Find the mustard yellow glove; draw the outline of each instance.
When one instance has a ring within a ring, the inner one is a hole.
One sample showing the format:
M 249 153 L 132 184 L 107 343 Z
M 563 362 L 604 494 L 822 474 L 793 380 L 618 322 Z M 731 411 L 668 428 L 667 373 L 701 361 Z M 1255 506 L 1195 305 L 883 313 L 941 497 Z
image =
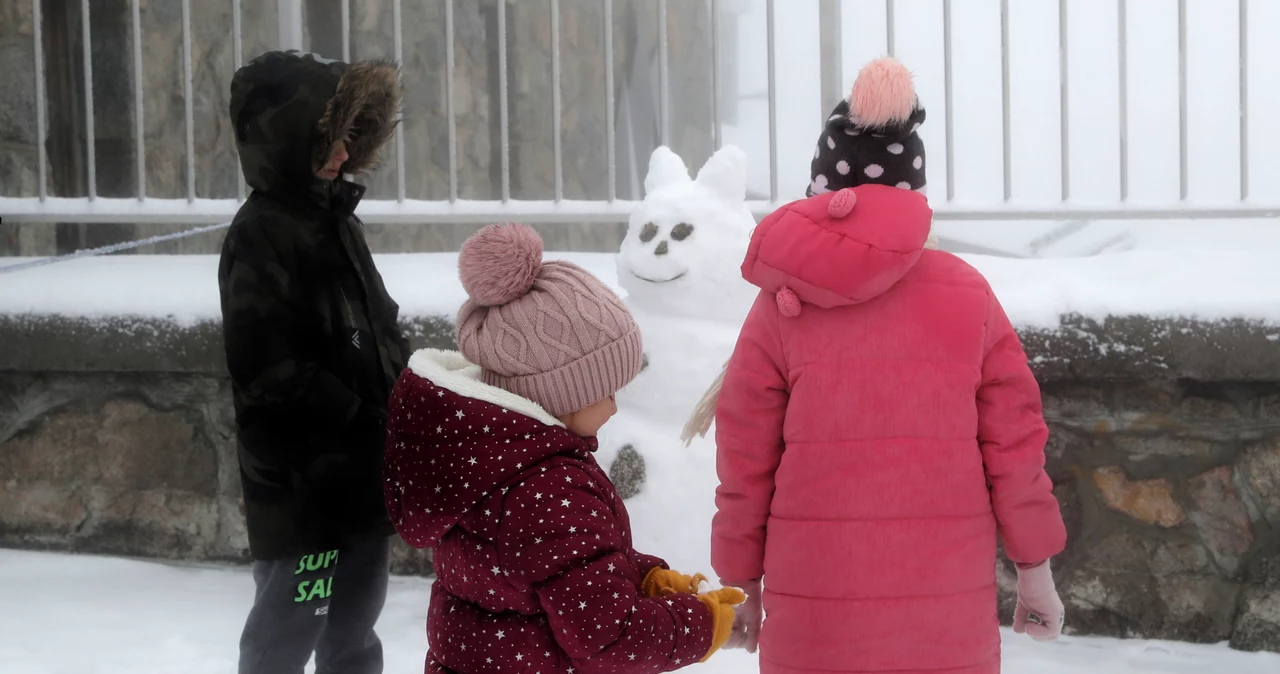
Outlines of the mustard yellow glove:
M 672 570 L 655 567 L 646 575 L 641 585 L 642 594 L 646 597 L 657 597 L 675 594 L 698 594 L 698 584 L 707 580 L 702 574 L 696 574 L 691 577 Z
M 720 648 L 728 641 L 731 636 L 736 613 L 733 607 L 742 603 L 746 600 L 746 596 L 741 590 L 734 588 L 723 588 L 707 593 L 698 595 L 698 598 L 710 612 L 713 626 L 712 642 L 708 652 L 701 662 L 705 662 Z

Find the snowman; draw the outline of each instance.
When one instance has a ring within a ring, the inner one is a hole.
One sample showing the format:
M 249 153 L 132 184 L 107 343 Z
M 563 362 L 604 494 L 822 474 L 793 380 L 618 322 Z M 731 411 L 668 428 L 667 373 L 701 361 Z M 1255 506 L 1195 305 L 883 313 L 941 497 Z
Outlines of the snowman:
M 600 458 L 628 502 L 638 547 L 665 556 L 674 567 L 706 572 L 708 568 L 710 527 L 716 485 L 714 441 L 698 437 L 689 448 L 681 438 L 683 425 L 731 355 L 741 326 L 759 291 L 741 278 L 740 267 L 756 222 L 745 204 L 746 160 L 741 149 L 728 145 L 714 154 L 692 179 L 683 160 L 665 146 L 653 151 L 645 184 L 645 197 L 630 219 L 628 231 L 617 258 L 617 279 L 627 294 L 626 303 L 642 332 L 646 364 L 640 375 L 617 395 L 619 413 L 604 430 Z

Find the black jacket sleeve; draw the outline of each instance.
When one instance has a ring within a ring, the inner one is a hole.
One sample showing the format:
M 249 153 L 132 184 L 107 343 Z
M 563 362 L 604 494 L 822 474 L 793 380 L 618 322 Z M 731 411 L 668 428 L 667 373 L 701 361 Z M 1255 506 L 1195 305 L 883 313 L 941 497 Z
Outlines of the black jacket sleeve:
M 316 422 L 336 428 L 346 428 L 361 407 L 361 399 L 335 376 L 308 358 L 298 312 L 301 303 L 293 276 L 282 264 L 266 242 L 258 240 L 250 247 L 244 241 L 228 250 L 229 259 L 224 259 L 220 285 L 227 364 L 231 376 L 247 400 L 263 405 L 282 405 L 312 413 Z

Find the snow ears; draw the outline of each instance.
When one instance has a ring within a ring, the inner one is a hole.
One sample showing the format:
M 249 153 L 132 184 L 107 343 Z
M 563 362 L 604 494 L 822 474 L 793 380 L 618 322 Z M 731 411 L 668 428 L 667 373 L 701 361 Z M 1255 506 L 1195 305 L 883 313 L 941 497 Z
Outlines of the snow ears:
M 644 185 L 646 195 L 651 195 L 657 191 L 669 186 L 690 182 L 689 171 L 684 161 L 667 146 L 660 146 L 654 150 L 650 157 L 648 173 L 645 178 Z
M 739 147 L 731 145 L 726 145 L 712 155 L 699 171 L 695 182 L 729 202 L 734 203 L 744 202 L 746 198 L 746 155 Z
M 646 196 L 667 187 L 694 182 L 727 202 L 740 203 L 746 200 L 746 155 L 740 148 L 728 144 L 711 156 L 699 171 L 695 180 L 690 179 L 689 171 L 684 161 L 667 146 L 660 146 L 651 154 L 648 173 L 644 184 Z
M 916 95 L 911 73 L 902 63 L 890 57 L 884 57 L 872 61 L 863 67 L 853 85 L 850 97 L 850 118 L 860 127 L 883 127 L 907 122 L 916 104 Z

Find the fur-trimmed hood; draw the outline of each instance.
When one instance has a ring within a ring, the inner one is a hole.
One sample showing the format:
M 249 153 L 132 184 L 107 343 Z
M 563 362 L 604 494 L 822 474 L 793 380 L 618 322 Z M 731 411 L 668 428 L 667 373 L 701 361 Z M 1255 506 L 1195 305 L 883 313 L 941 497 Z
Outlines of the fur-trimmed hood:
M 337 142 L 345 139 L 350 157 L 342 171 L 348 174 L 364 173 L 378 164 L 380 148 L 390 139 L 398 122 L 401 99 L 399 67 L 392 61 L 372 60 L 350 64 L 296 51 L 274 51 L 265 53 L 237 71 L 231 85 L 230 114 L 241 164 L 247 183 L 256 190 L 268 193 L 311 193 L 330 182 L 314 177 L 315 170 L 324 164 Z
M 324 164 L 339 141 L 345 140 L 350 157 L 342 171 L 358 175 L 377 166 L 379 162 L 379 149 L 391 139 L 398 122 L 402 93 L 398 66 L 391 60 L 369 60 L 353 64 L 342 73 L 333 96 L 328 101 L 324 113 L 316 125 L 318 139 L 313 149 L 312 164 L 316 169 Z

